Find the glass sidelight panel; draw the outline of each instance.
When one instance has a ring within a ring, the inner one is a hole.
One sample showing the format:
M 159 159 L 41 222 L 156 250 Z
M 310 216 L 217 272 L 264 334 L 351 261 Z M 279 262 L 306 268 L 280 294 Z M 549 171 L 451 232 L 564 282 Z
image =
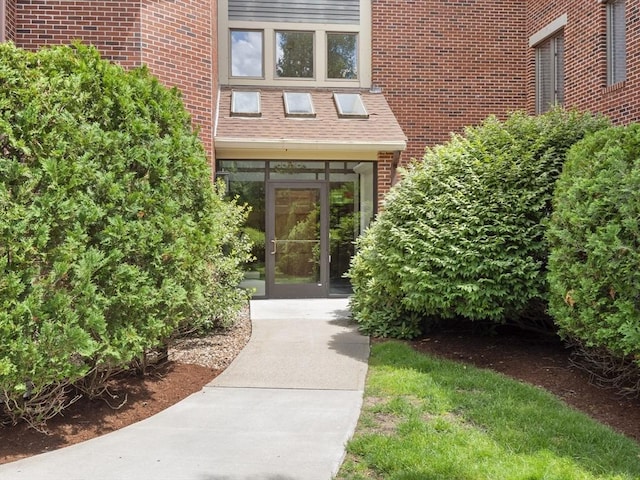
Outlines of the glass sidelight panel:
M 219 179 L 224 180 L 228 185 L 227 190 L 231 198 L 236 198 L 239 204 L 245 204 L 251 207 L 245 224 L 241 232 L 252 242 L 252 260 L 244 266 L 245 274 L 240 286 L 253 292 L 256 297 L 266 296 L 265 253 L 265 217 L 266 213 L 265 204 L 265 162 L 239 161 L 219 161 L 220 170 L 217 175 Z

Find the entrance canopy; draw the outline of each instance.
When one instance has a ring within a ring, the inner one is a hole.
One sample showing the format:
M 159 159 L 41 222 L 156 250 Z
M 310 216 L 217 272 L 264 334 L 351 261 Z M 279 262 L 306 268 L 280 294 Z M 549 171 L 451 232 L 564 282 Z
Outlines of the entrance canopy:
M 244 88 L 223 88 L 220 93 L 215 131 L 215 150 L 217 159 L 286 159 L 345 160 L 376 161 L 379 152 L 405 151 L 407 139 L 383 95 L 365 90 L 287 89 L 273 88 L 248 89 Z

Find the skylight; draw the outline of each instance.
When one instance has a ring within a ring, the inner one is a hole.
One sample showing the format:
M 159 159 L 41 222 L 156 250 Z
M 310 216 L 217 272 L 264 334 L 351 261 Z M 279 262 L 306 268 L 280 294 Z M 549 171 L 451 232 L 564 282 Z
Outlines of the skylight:
M 284 92 L 284 104 L 286 116 L 305 117 L 315 117 L 315 113 L 312 100 L 310 93 L 292 92 Z
M 261 116 L 260 93 L 256 91 L 232 91 L 231 104 L 231 114 L 234 116 Z
M 354 93 L 335 93 L 333 95 L 339 118 L 368 118 L 368 114 L 366 110 L 360 94 Z

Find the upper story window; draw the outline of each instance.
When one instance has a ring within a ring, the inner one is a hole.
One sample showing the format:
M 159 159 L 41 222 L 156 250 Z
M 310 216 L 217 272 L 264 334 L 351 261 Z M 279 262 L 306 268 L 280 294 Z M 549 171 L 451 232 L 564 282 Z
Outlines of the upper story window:
M 564 29 L 567 24 L 568 18 L 567 14 L 563 14 L 532 35 L 529 39 L 529 46 L 533 47 L 535 55 L 535 87 L 536 113 L 543 113 L 555 105 L 564 105 L 564 86 L 565 82 L 564 65 Z
M 336 88 L 349 87 L 370 88 L 372 81 L 371 47 L 372 43 L 372 0 L 311 0 L 307 1 L 291 0 L 266 1 L 260 0 L 218 0 L 218 70 L 220 84 L 247 87 L 275 86 L 283 89 L 308 85 L 313 87 Z
M 331 79 L 358 79 L 358 36 L 354 33 L 327 33 L 327 76 Z
M 232 77 L 241 77 L 264 78 L 264 62 L 263 47 L 264 45 L 263 32 L 256 30 L 243 30 L 235 29 L 230 31 L 230 65 Z
M 609 86 L 623 81 L 626 79 L 626 28 L 625 5 L 625 0 L 611 0 L 607 2 L 607 82 Z
M 314 78 L 314 33 L 302 31 L 275 31 L 276 53 L 275 64 L 276 76 L 281 78 L 285 77 L 290 78 Z
M 541 43 L 536 48 L 536 109 L 537 113 L 543 113 L 555 105 L 564 105 L 564 36 L 562 31 Z

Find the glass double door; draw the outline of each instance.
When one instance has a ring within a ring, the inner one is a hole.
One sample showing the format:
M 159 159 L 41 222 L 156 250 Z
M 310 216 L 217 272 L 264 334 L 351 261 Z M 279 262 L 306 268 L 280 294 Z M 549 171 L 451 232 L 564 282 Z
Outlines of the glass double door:
M 268 182 L 266 196 L 266 276 L 268 296 L 273 298 L 324 297 L 328 296 L 328 272 L 329 260 L 328 243 L 329 231 L 328 227 L 327 186 L 325 182 Z

